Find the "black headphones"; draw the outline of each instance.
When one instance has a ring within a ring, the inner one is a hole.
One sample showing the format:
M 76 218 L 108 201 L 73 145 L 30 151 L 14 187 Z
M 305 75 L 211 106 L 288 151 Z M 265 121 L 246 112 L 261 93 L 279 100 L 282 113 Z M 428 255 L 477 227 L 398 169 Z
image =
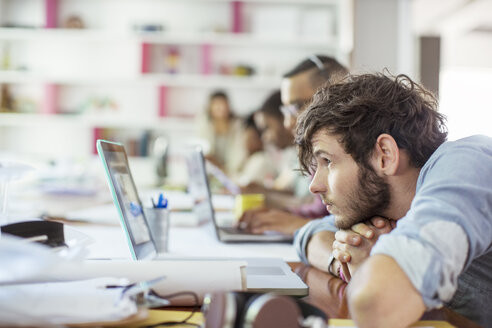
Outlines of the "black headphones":
M 326 325 L 327 317 L 321 310 L 300 300 L 295 299 L 291 297 L 278 295 L 271 293 L 262 294 L 243 292 L 216 292 L 205 296 L 202 309 L 205 319 L 205 328 L 273 328 L 277 327 L 288 328 L 296 328 L 308 326 L 313 326 L 313 323 L 316 319 Z

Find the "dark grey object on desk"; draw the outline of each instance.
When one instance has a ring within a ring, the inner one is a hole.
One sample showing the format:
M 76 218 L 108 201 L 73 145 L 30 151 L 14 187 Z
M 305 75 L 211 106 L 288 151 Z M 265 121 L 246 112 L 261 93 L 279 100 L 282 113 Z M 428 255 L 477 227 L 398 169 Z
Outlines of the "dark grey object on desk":
M 29 221 L 25 221 L 13 223 L 1 226 L 1 232 L 23 238 L 46 245 L 50 247 L 55 247 L 66 246 L 64 235 L 64 228 L 63 223 L 38 220 L 33 220 Z

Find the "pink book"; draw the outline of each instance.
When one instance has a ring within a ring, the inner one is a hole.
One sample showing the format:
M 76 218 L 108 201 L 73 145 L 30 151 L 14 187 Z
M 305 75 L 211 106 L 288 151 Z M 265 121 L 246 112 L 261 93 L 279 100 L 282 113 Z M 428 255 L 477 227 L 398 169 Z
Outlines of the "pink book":
M 239 33 L 243 32 L 242 27 L 243 29 L 242 15 L 242 11 L 243 3 L 240 1 L 233 1 L 231 2 L 232 10 L 232 32 L 235 33 Z
M 201 73 L 205 75 L 211 74 L 212 72 L 212 61 L 211 56 L 212 46 L 209 44 L 203 44 L 201 47 L 201 53 L 202 51 L 201 58 Z
M 45 28 L 56 28 L 57 26 L 57 22 L 58 4 L 58 0 L 45 0 L 45 15 L 46 13 L 45 20 Z
M 58 89 L 58 85 L 49 83 L 51 84 L 45 84 L 44 87 L 44 96 L 43 103 L 41 109 L 41 113 L 46 114 L 55 114 L 57 111 Z
M 167 87 L 165 86 L 159 86 L 158 90 L 159 96 L 158 94 L 159 100 L 158 116 L 160 117 L 164 117 L 168 115 L 167 110 Z
M 93 141 L 92 146 L 93 146 L 92 150 L 93 154 L 98 154 L 97 151 L 96 141 L 99 139 L 104 139 L 103 136 L 103 129 L 98 127 L 94 127 L 96 128 L 93 128 Z
M 142 74 L 149 73 L 150 71 L 150 58 L 151 44 L 147 43 L 142 43 L 141 46 L 141 72 Z

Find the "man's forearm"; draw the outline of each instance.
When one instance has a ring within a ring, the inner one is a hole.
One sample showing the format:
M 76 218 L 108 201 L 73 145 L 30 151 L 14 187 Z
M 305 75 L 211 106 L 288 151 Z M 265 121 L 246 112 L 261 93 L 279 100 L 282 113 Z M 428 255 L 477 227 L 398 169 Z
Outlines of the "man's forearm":
M 366 260 L 365 262 L 352 278 L 351 282 L 348 287 L 348 303 L 351 316 L 357 324 L 358 327 L 407 327 L 420 318 L 425 310 L 425 306 L 420 294 L 414 287 L 410 281 L 394 259 L 388 256 L 382 255 L 375 255 Z
M 321 270 L 326 272 L 328 271 L 328 267 L 332 253 L 332 245 L 335 238 L 335 233 L 330 231 L 322 231 L 313 235 L 309 241 L 307 248 L 307 256 L 309 264 Z

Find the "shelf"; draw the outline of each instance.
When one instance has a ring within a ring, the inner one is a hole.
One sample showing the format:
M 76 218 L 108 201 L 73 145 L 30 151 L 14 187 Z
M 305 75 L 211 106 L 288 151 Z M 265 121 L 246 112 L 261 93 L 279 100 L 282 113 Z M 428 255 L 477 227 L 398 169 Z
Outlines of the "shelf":
M 268 88 L 276 88 L 280 85 L 281 77 L 254 76 L 244 76 L 208 75 L 189 75 L 185 74 L 175 75 L 151 73 L 141 77 L 141 80 L 150 82 L 154 84 L 179 87 L 220 87 L 243 88 L 251 88 L 255 89 Z
M 67 41 L 75 41 L 79 42 L 83 41 L 88 42 L 101 41 L 99 42 L 134 41 L 139 41 L 133 33 L 121 33 L 114 31 L 110 31 L 98 29 L 66 29 L 26 28 L 0 28 L 0 40 L 23 41 L 39 41 L 52 40 L 64 42 Z
M 90 127 L 115 128 L 130 129 L 137 129 L 174 130 L 185 131 L 193 128 L 193 118 L 177 117 L 170 117 L 141 119 L 141 117 L 135 118 L 118 117 L 112 114 L 106 115 L 80 115 L 78 120 L 84 124 Z
M 241 46 L 254 47 L 258 46 L 279 47 L 318 47 L 335 48 L 338 41 L 335 37 L 319 37 L 297 36 L 284 36 L 268 35 L 264 36 L 247 33 L 212 33 L 214 32 L 187 33 L 145 32 L 137 34 L 140 40 L 145 43 L 162 44 L 209 44 L 227 46 Z
M 86 84 L 95 85 L 140 85 L 144 84 L 151 85 L 162 85 L 178 87 L 223 87 L 246 88 L 258 89 L 259 88 L 274 88 L 280 86 L 281 77 L 260 76 L 238 76 L 216 75 L 186 74 L 178 74 L 174 75 L 161 73 L 152 73 L 131 77 L 94 77 L 88 76 L 84 77 L 68 76 L 58 76 L 39 74 L 21 71 L 0 71 L 0 83 L 15 84 L 38 84 L 45 83 L 65 85 L 82 85 Z
M 26 134 L 24 151 L 37 151 L 44 143 L 44 131 L 52 131 L 53 145 L 67 141 L 63 136 L 67 130 L 80 145 L 74 152 L 93 151 L 93 140 L 99 133 L 132 138 L 143 135 L 146 130 L 168 135 L 177 143 L 196 133 L 193 115 L 207 106 L 208 95 L 214 90 L 226 90 L 234 105 L 235 112 L 240 116 L 246 115 L 259 106 L 266 95 L 280 86 L 283 74 L 303 58 L 313 53 L 333 55 L 344 63 L 349 56 L 347 38 L 351 40 L 351 33 L 345 33 L 344 22 L 350 22 L 350 0 L 165 0 L 158 1 L 127 0 L 122 2 L 111 0 L 33 0 L 25 1 L 7 0 L 8 4 L 2 7 L 2 23 L 16 24 L 20 27 L 0 27 L 0 59 L 5 67 L 25 70 L 0 70 L 0 84 L 10 84 L 11 97 L 36 103 L 35 113 L 0 113 L 0 138 L 8 148 L 19 140 L 16 136 Z M 70 15 L 80 16 L 87 29 L 62 28 Z M 222 72 L 240 72 L 250 67 L 259 75 L 246 76 L 218 75 Z M 108 99 L 117 106 L 118 110 L 96 110 L 99 102 Z M 133 26 L 144 29 L 153 25 L 166 27 L 160 32 L 138 31 Z M 175 71 L 183 73 L 172 74 L 164 73 Z
M 41 84 L 45 83 L 60 84 L 117 84 L 140 83 L 140 81 L 136 78 L 105 77 L 81 76 L 78 77 L 74 76 L 62 76 L 29 72 L 29 71 L 0 71 L 0 83 L 19 84 Z
M 63 42 L 67 41 L 104 42 L 139 42 L 155 44 L 192 45 L 208 44 L 224 46 L 234 46 L 255 47 L 259 46 L 278 47 L 318 47 L 335 48 L 338 41 L 336 37 L 280 36 L 270 35 L 264 36 L 247 33 L 225 33 L 203 32 L 192 33 L 150 32 L 112 32 L 103 30 L 91 29 L 76 30 L 74 29 L 12 28 L 0 28 L 0 40 L 23 41 L 30 41 L 53 40 Z
M 13 113 L 0 113 L 0 127 L 30 127 L 52 125 L 67 124 L 74 125 L 79 124 L 75 117 L 71 116 L 59 115 L 47 115 L 35 114 Z
M 159 119 L 152 118 L 145 120 L 141 118 L 137 119 L 133 118 L 123 118 L 112 114 L 90 115 L 82 114 L 78 115 L 60 114 L 53 115 L 14 113 L 0 113 L 0 127 L 28 127 L 51 126 L 61 125 L 84 129 L 97 127 L 104 128 L 139 129 L 172 130 L 176 131 L 189 130 L 193 125 L 193 118 L 170 117 L 158 118 Z

